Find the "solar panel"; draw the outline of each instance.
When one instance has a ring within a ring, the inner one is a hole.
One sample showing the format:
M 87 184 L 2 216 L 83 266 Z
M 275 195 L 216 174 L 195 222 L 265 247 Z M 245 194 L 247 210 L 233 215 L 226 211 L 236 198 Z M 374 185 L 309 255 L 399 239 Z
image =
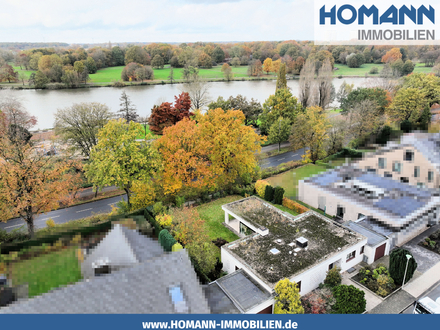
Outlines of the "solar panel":
M 338 181 L 340 178 L 337 171 L 330 171 L 326 172 L 313 178 L 312 181 L 321 186 L 328 186 L 328 185 Z
M 409 197 L 402 197 L 398 199 L 384 198 L 373 204 L 378 207 L 386 210 L 400 216 L 405 217 L 424 205 L 425 203 L 422 202 Z

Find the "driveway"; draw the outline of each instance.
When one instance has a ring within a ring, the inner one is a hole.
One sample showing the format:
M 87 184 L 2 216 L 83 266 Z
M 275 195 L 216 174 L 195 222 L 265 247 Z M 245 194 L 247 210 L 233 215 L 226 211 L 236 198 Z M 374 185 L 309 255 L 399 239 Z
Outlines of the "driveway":
M 440 262 L 440 255 L 425 248 L 418 245 L 424 238 L 430 235 L 436 231 L 440 229 L 440 225 L 435 225 L 402 246 L 404 248 L 411 252 L 415 259 L 417 263 L 417 271 L 424 273 L 428 270 L 435 265 Z

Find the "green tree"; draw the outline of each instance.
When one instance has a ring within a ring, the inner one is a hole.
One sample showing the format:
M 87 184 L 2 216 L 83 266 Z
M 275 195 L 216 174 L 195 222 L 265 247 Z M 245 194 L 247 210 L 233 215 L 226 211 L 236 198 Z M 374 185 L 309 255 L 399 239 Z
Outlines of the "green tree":
M 343 113 L 347 113 L 351 109 L 353 108 L 362 101 L 366 100 L 370 100 L 375 102 L 377 106 L 378 113 L 383 114 L 385 110 L 385 108 L 389 106 L 390 100 L 387 94 L 387 91 L 381 88 L 376 87 L 374 88 L 358 88 L 350 91 L 347 96 L 341 95 L 340 100 Z
M 96 146 L 92 148 L 90 155 L 90 162 L 85 165 L 85 174 L 90 183 L 101 190 L 105 185 L 114 185 L 126 191 L 128 205 L 131 209 L 131 197 L 133 184 L 136 182 L 149 182 L 153 176 L 160 168 L 160 164 L 156 150 L 147 141 L 149 137 L 145 137 L 145 142 L 140 142 L 136 141 L 139 132 L 142 128 L 140 124 L 132 121 L 128 123 L 122 118 L 116 120 L 111 120 L 98 132 L 98 142 Z
M 85 66 L 87 67 L 89 74 L 93 74 L 97 72 L 97 67 L 94 59 L 92 58 L 94 57 L 88 57 L 86 61 L 85 62 Z
M 222 66 L 221 70 L 223 73 L 226 80 L 229 81 L 233 79 L 233 77 L 232 68 L 228 65 L 230 64 L 224 63 Z
M 61 109 L 58 109 L 54 116 L 55 118 L 55 129 L 56 135 L 60 136 L 65 143 L 69 144 L 76 150 L 80 151 L 82 155 L 88 158 L 91 150 L 98 142 L 98 131 L 104 127 L 110 119 L 114 116 L 107 105 L 94 102 L 89 103 L 76 103 L 69 107 Z
M 173 84 L 175 80 L 174 77 L 173 67 L 171 65 L 170 70 L 170 72 L 168 77 L 167 77 L 171 84 Z
M 223 50 L 218 46 L 213 50 L 212 56 L 213 60 L 217 63 L 219 63 L 223 62 L 225 58 L 225 54 Z
M 398 91 L 393 101 L 393 103 L 389 106 L 388 111 L 389 116 L 394 120 L 399 122 L 407 120 L 415 124 L 419 121 L 423 111 L 428 104 L 428 100 L 426 99 L 426 95 L 422 90 L 415 88 L 403 88 Z
M 328 132 L 330 124 L 324 111 L 319 107 L 314 106 L 306 109 L 305 113 L 300 113 L 297 117 L 292 127 L 291 135 L 289 140 L 294 149 L 309 147 L 304 157 L 304 161 L 311 161 L 314 163 L 325 155 L 325 143 L 328 137 Z
M 151 60 L 149 55 L 145 49 L 139 46 L 132 46 L 127 49 L 127 50 L 125 54 L 125 63 L 126 65 L 133 62 L 138 63 L 144 65 L 150 65 Z
M 287 278 L 286 278 L 279 281 L 276 285 L 274 289 L 276 294 L 275 299 L 274 314 L 304 314 L 304 309 L 301 304 L 299 290 L 297 284 L 288 280 Z
M 365 292 L 359 289 L 358 289 L 352 285 L 338 285 L 333 290 L 333 295 L 336 300 L 336 304 L 332 306 L 333 311 L 338 314 L 360 314 L 364 312 L 366 307 Z
M 440 103 L 440 77 L 436 77 L 436 76 L 432 74 L 418 73 L 414 73 L 403 78 L 404 79 L 403 88 L 414 88 L 418 89 L 425 94 L 425 97 L 430 107 L 435 103 Z
M 164 62 L 163 58 L 159 55 L 155 55 L 151 62 L 152 67 L 155 68 L 162 69 L 164 66 Z
M 245 124 L 257 126 L 258 117 L 262 112 L 262 107 L 260 103 L 252 98 L 249 102 L 246 97 L 239 94 L 235 97 L 231 96 L 225 101 L 220 95 L 216 101 L 212 102 L 208 105 L 208 109 L 213 109 L 220 108 L 226 111 L 232 109 L 237 110 L 241 110 L 245 116 Z
M 413 277 L 414 273 L 417 268 L 417 263 L 415 260 L 413 255 L 407 250 L 402 248 L 394 249 L 390 254 L 390 261 L 389 272 L 391 277 L 397 285 L 402 285 L 405 276 L 405 284 Z M 409 262 L 407 258 L 407 255 L 411 256 Z M 408 262 L 408 268 L 406 268 Z M 406 277 L 405 274 L 405 269 L 406 271 Z
M 49 78 L 42 72 L 38 70 L 32 78 L 32 81 L 30 78 L 29 82 L 33 84 L 35 87 L 36 88 L 45 88 L 46 86 L 49 82 Z
M 274 122 L 270 128 L 268 138 L 271 143 L 278 143 L 278 153 L 280 150 L 280 146 L 281 142 L 287 141 L 289 137 L 291 128 L 291 124 L 289 120 L 286 120 L 281 117 L 279 117 L 279 119 Z
M 263 111 L 259 118 L 261 123 L 260 128 L 262 134 L 268 134 L 270 128 L 273 124 L 279 117 L 283 117 L 284 119 L 289 120 L 291 124 L 294 122 L 297 115 L 301 111 L 302 107 L 298 102 L 298 100 L 289 90 L 285 89 L 279 89 L 264 102 L 263 107 Z
M 276 90 L 281 89 L 287 89 L 286 70 L 286 64 L 284 63 L 282 63 L 280 67 L 280 69 L 277 74 Z

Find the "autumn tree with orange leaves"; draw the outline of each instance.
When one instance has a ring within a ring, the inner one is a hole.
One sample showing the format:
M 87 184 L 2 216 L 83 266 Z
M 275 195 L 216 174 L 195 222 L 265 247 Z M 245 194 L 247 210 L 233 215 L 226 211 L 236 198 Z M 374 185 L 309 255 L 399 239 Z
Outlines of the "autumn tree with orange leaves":
M 261 150 L 260 143 L 263 139 L 250 127 L 244 125 L 245 116 L 240 110 L 231 110 L 225 111 L 219 108 L 210 110 L 206 114 L 196 113 L 195 121 L 185 118 L 174 126 L 164 129 L 164 135 L 156 141 L 158 149 L 162 157 L 164 170 L 162 183 L 165 194 L 174 194 L 184 189 L 211 190 L 222 188 L 232 183 L 239 178 L 243 177 L 254 170 L 257 164 L 255 153 Z
M 402 55 L 399 48 L 393 48 L 389 51 L 383 56 L 381 61 L 385 63 L 391 63 L 396 61 L 397 60 L 402 58 Z
M 151 116 L 149 118 L 149 124 L 150 130 L 156 134 L 162 135 L 164 127 L 169 127 L 175 125 L 176 123 L 184 118 L 188 118 L 194 114 L 190 112 L 191 104 L 191 100 L 189 94 L 183 91 L 179 96 L 175 96 L 175 101 L 174 105 L 168 102 L 164 102 L 159 106 L 155 106 L 153 107 Z
M 49 156 L 31 143 L 26 141 L 9 140 L 6 133 L 8 125 L 4 115 L 0 121 L 0 220 L 5 222 L 17 216 L 26 222 L 30 238 L 34 237 L 34 220 L 36 215 L 50 211 L 59 207 L 61 203 L 68 204 L 72 199 L 71 192 L 78 187 L 79 176 L 74 169 L 80 166 L 73 161 L 57 157 Z

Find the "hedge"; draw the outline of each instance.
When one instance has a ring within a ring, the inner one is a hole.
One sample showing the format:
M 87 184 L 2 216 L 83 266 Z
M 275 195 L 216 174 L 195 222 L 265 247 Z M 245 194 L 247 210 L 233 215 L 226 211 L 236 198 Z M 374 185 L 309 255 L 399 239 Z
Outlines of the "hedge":
M 159 234 L 158 236 L 159 242 L 166 252 L 171 252 L 172 250 L 173 245 L 177 243 L 177 242 L 167 229 L 163 229 Z
M 301 214 L 306 212 L 310 209 L 308 209 L 304 206 L 286 197 L 284 197 L 282 201 L 282 205 L 296 212 L 296 213 Z
M 274 189 L 271 185 L 267 185 L 265 188 L 265 190 L 264 199 L 269 202 L 272 202 L 274 198 Z
M 97 224 L 96 225 L 84 226 L 47 235 L 22 242 L 5 244 L 0 244 L 0 254 L 9 254 L 10 252 L 19 251 L 23 249 L 44 244 L 52 244 L 59 240 L 60 238 L 68 236 L 73 237 L 79 234 L 85 236 L 94 232 L 101 231 L 105 231 L 110 230 L 112 226 L 112 222 L 117 221 L 121 219 L 128 218 L 134 218 L 134 216 L 142 215 L 144 213 L 144 209 L 140 209 L 126 214 L 114 215 L 109 217 L 108 221 Z
M 163 229 L 152 214 L 152 208 L 150 212 L 149 208 L 146 208 L 144 212 L 144 216 L 150 224 L 154 227 L 155 235 L 157 236 Z
M 285 192 L 283 188 L 279 186 L 276 186 L 274 190 L 274 203 L 280 205 L 281 205 L 283 200 L 284 195 L 284 191 Z

